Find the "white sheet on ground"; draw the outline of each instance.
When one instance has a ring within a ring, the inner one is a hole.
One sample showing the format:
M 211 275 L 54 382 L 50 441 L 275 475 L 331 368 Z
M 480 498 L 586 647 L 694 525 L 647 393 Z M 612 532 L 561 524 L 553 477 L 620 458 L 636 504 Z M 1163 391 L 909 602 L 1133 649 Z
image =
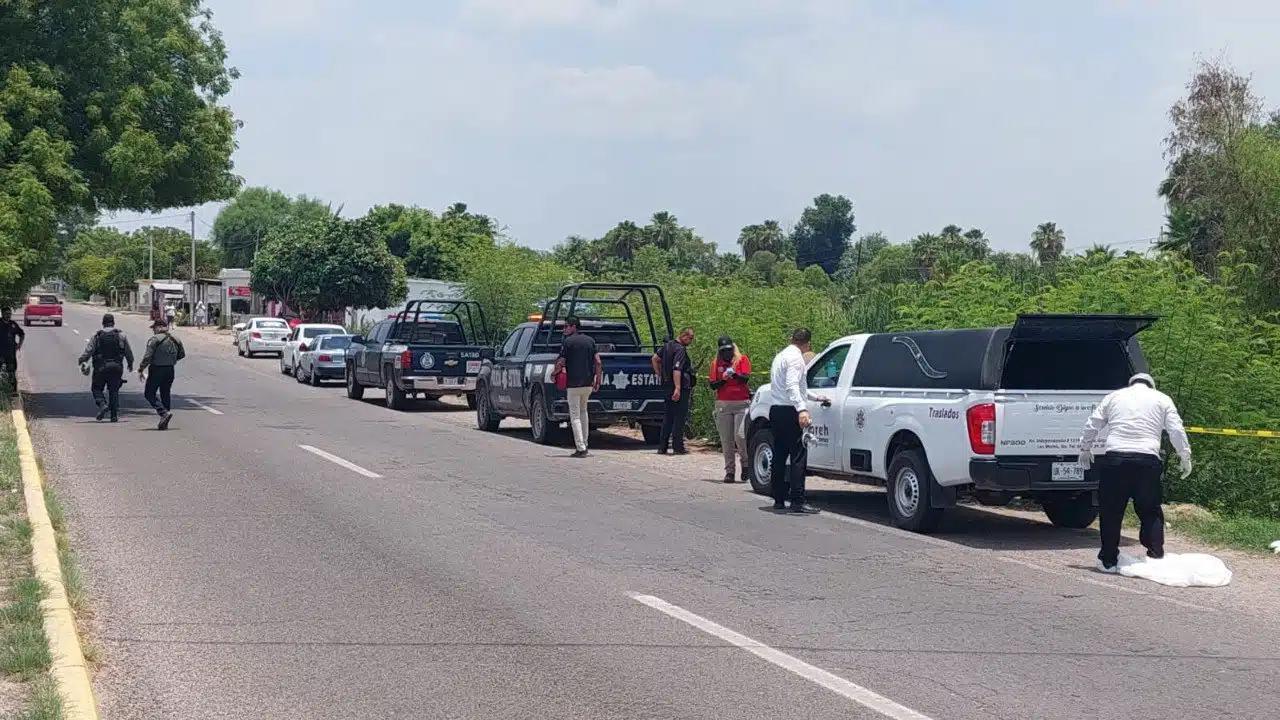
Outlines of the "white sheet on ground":
M 1270 546 L 1274 553 L 1280 553 L 1280 540 L 1272 542 Z
M 1157 560 L 1146 557 L 1134 557 L 1122 553 L 1119 558 L 1118 569 L 1120 575 L 1146 579 L 1164 585 L 1176 587 L 1222 587 L 1231 583 L 1232 573 L 1222 560 L 1212 555 L 1195 553 L 1185 554 L 1166 553 L 1165 557 Z

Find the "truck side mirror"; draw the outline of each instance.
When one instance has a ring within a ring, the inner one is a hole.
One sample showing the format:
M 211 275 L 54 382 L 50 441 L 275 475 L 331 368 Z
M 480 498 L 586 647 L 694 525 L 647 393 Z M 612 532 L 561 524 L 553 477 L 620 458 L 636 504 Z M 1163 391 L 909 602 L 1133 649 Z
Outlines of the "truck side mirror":
M 354 335 L 351 339 L 351 344 L 355 345 L 357 344 L 362 346 L 365 342 L 365 338 L 360 335 Z

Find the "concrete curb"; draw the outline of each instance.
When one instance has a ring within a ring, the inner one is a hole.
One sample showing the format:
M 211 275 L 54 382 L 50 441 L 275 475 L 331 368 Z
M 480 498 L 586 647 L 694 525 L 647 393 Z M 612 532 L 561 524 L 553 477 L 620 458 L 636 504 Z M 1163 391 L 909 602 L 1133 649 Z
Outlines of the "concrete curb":
M 87 667 L 77 633 L 74 616 L 66 595 L 54 531 L 44 500 L 43 484 L 29 432 L 20 394 L 12 413 L 20 458 L 21 470 L 27 512 L 32 528 L 32 561 L 35 574 L 45 588 L 46 597 L 42 600 L 43 622 L 52 657 L 51 673 L 63 702 L 62 717 L 68 720 L 98 720 L 99 716 Z

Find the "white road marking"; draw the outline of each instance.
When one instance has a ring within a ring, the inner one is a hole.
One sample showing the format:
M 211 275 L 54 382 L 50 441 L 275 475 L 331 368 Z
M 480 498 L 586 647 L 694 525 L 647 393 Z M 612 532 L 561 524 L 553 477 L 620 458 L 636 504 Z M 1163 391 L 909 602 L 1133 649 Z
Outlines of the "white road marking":
M 212 414 L 221 416 L 225 413 L 215 408 L 208 406 L 197 401 L 191 400 L 187 401 L 199 408 L 204 410 Z
M 73 327 L 72 332 L 75 334 L 79 335 L 80 333 L 81 332 L 77 329 L 74 329 Z
M 632 599 L 692 626 L 723 641 L 753 654 L 771 663 L 893 720 L 932 720 L 926 716 L 852 682 L 814 666 L 654 596 L 631 593 Z
M 361 467 L 342 458 L 310 445 L 301 444 L 297 446 L 304 450 L 363 476 L 376 479 L 381 477 L 380 475 Z

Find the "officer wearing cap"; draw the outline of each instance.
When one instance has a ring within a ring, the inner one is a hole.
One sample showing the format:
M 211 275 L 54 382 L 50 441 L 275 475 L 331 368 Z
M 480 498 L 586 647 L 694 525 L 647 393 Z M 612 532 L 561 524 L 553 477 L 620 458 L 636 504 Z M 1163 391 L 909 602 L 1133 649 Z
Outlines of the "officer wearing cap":
M 145 381 L 144 396 L 160 417 L 158 427 L 161 431 L 167 429 L 172 419 L 171 404 L 171 390 L 175 377 L 175 365 L 185 357 L 185 350 L 180 340 L 170 334 L 168 324 L 164 319 L 156 319 L 152 325 L 154 334 L 148 341 L 144 355 L 139 367 L 139 377 Z M 147 374 L 148 367 L 152 372 Z
M 134 356 L 126 335 L 116 327 L 114 317 L 110 312 L 102 317 L 102 328 L 91 337 L 78 361 L 82 365 L 92 360 L 91 392 L 98 409 L 96 420 L 101 421 L 110 413 L 110 422 L 118 422 L 119 390 L 124 381 L 126 362 L 129 371 L 133 370 Z
M 1161 437 L 1167 432 L 1180 460 L 1182 477 L 1187 477 L 1192 471 L 1191 448 L 1180 416 L 1171 398 L 1156 389 L 1154 379 L 1147 373 L 1138 373 L 1130 379 L 1128 386 L 1107 395 L 1088 419 L 1080 444 L 1079 462 L 1087 470 L 1094 462 L 1092 451 L 1096 437 L 1104 428 L 1108 429 L 1103 455 L 1096 460 L 1100 477 L 1098 486 L 1101 547 L 1098 559 L 1103 572 L 1118 571 L 1119 545 L 1124 512 L 1131 498 L 1140 523 L 1140 541 L 1151 559 L 1164 558 L 1164 519 L 1161 505 L 1163 464 L 1161 457 Z

